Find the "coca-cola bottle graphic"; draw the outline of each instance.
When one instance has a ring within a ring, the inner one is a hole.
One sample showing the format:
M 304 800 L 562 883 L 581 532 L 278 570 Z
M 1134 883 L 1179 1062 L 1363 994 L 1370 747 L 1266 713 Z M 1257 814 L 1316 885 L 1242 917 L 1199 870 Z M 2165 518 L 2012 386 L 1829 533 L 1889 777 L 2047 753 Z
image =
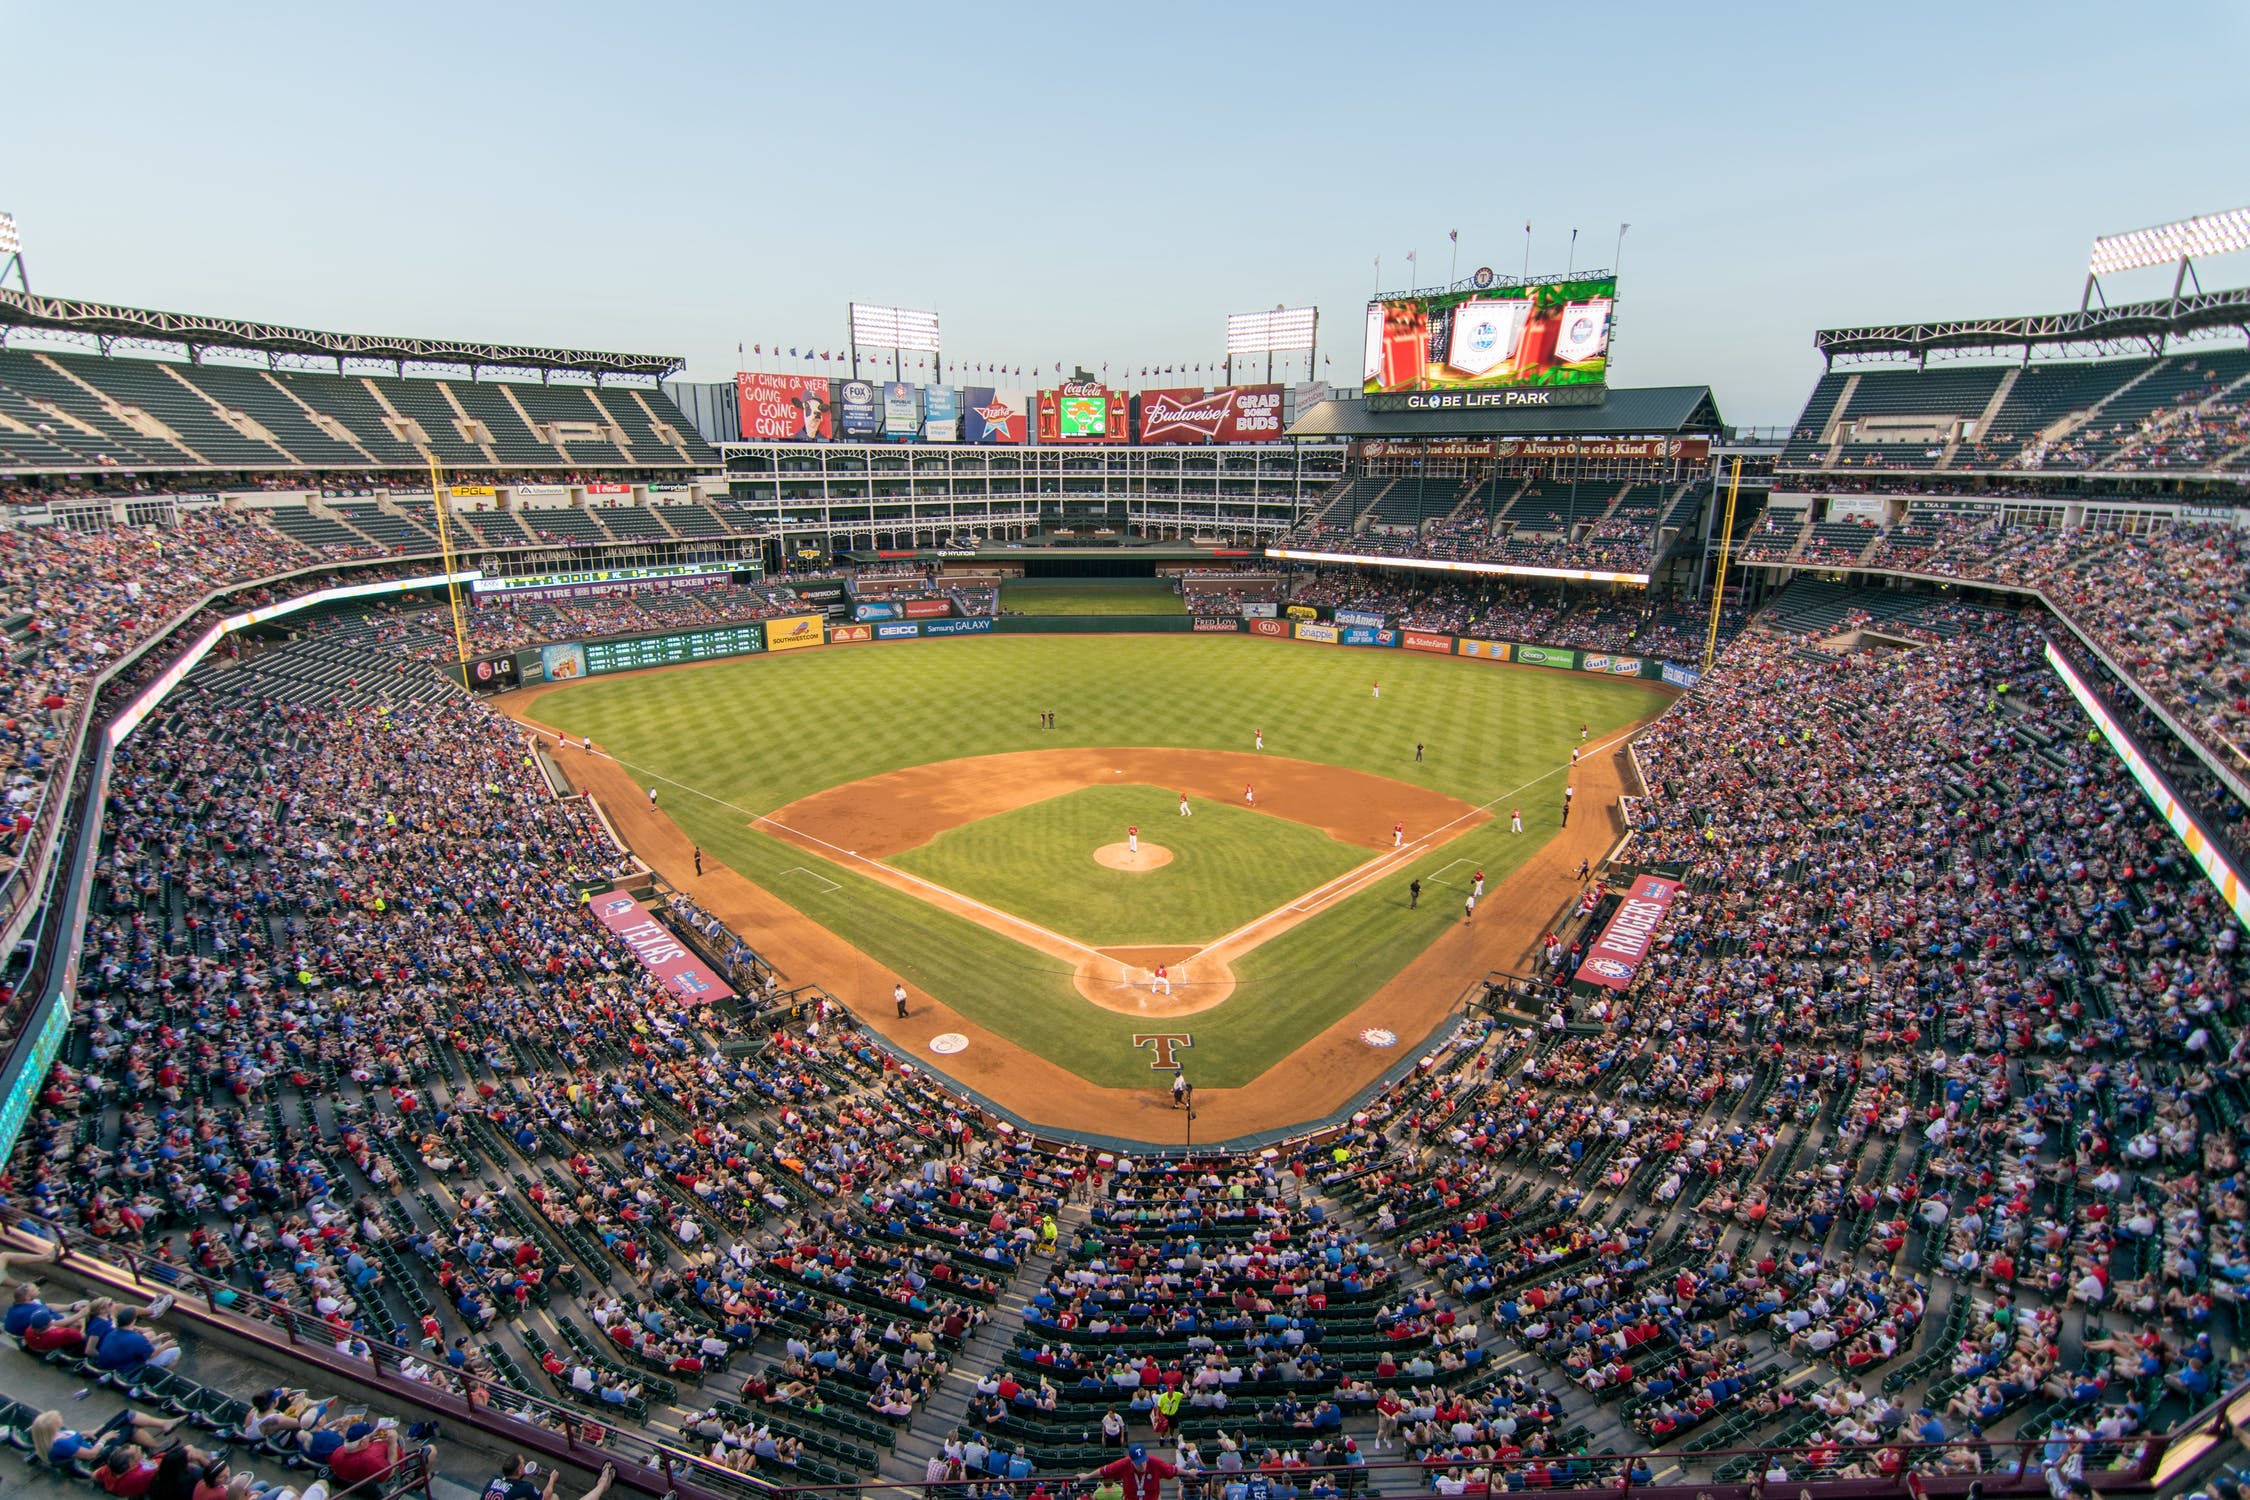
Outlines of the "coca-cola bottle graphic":
M 1534 380 L 1555 364 L 1555 349 L 1561 326 L 1561 313 L 1557 305 L 1541 299 L 1527 320 L 1518 347 L 1514 376 L 1518 382 Z

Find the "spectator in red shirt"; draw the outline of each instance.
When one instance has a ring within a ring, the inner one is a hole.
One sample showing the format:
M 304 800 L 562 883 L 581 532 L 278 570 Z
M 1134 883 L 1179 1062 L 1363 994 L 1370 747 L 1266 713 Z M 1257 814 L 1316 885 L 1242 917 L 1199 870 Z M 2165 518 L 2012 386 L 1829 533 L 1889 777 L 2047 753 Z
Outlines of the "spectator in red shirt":
M 1124 1488 L 1124 1500 L 1161 1500 L 1163 1480 L 1177 1476 L 1177 1468 L 1166 1460 L 1150 1457 L 1144 1444 L 1134 1443 L 1129 1447 L 1127 1457 L 1104 1466 L 1081 1479 L 1090 1480 L 1096 1476 L 1119 1481 Z

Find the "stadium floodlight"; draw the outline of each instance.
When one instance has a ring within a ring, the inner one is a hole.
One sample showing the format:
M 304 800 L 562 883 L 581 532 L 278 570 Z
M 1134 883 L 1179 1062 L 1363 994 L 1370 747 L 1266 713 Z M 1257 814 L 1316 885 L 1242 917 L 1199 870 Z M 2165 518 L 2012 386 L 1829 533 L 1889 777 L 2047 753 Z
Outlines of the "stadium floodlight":
M 1316 341 L 1318 307 L 1278 308 L 1271 311 L 1229 315 L 1227 319 L 1226 353 L 1230 356 L 1312 348 Z
M 0 259 L 12 257 L 20 253 L 21 247 L 20 236 L 16 221 L 12 213 L 0 212 Z
M 852 303 L 849 308 L 851 340 L 853 346 L 932 353 L 941 352 L 938 314 L 892 307 Z
M 2089 275 L 2097 276 L 2250 249 L 2250 207 L 2233 210 L 2099 238 L 2093 243 L 2088 264 Z

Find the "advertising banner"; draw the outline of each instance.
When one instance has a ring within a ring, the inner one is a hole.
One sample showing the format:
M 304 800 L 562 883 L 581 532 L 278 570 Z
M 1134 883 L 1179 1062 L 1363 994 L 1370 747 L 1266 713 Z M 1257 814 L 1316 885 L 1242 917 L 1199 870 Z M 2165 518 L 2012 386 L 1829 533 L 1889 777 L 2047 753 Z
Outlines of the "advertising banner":
M 1618 656 L 1611 658 L 1606 670 L 1610 674 L 1624 676 L 1642 676 L 1643 661 L 1640 657 Z
M 764 622 L 767 650 L 777 652 L 821 645 L 825 641 L 824 620 L 819 614 L 781 618 Z
M 1454 638 L 1448 635 L 1411 631 L 1405 631 L 1402 638 L 1402 645 L 1407 649 L 1429 652 L 1437 654 L 1452 654 L 1454 650 Z
M 639 961 L 662 982 L 669 993 L 684 1001 L 705 1003 L 733 996 L 735 992 L 668 928 L 656 920 L 640 902 L 621 892 L 598 897 L 591 903 L 598 919 L 633 952 Z
M 1348 626 L 1339 631 L 1339 643 L 1350 646 L 1395 646 L 1398 642 L 1398 633 L 1393 630 L 1362 626 Z
M 1677 893 L 1679 882 L 1651 875 L 1637 877 L 1634 885 L 1586 954 L 1577 973 L 1577 979 L 1621 992 L 1638 972 Z
M 961 407 L 958 390 L 950 386 L 930 385 L 923 389 L 922 435 L 925 441 L 936 443 L 952 443 L 960 440 L 960 417 Z
M 1456 439 L 1419 442 L 1370 439 L 1359 445 L 1362 457 L 1368 459 L 1400 458 L 1435 459 L 1491 458 L 1495 455 L 1496 441 L 1492 439 Z
M 1700 670 L 1672 663 L 1665 663 L 1662 668 L 1661 680 L 1670 685 L 1688 689 L 1694 688 L 1700 681 Z
M 1332 611 L 1331 618 L 1335 624 L 1347 626 L 1355 626 L 1378 629 L 1388 622 L 1383 614 L 1338 608 Z
M 1273 601 L 1243 601 L 1240 607 L 1242 618 L 1257 620 L 1272 620 L 1278 615 L 1278 604 Z
M 900 618 L 901 610 L 898 604 L 883 602 L 861 601 L 854 604 L 853 617 L 857 622 L 893 620 Z
M 1290 627 L 1288 623 L 1275 618 L 1253 618 L 1247 621 L 1249 632 L 1255 635 L 1271 639 L 1287 638 Z
M 1619 439 L 1611 438 L 1581 439 L 1535 438 L 1503 439 L 1496 442 L 1497 458 L 1542 461 L 1577 460 L 1663 460 L 1698 463 L 1709 460 L 1709 438 L 1680 438 Z
M 887 640 L 919 637 L 923 627 L 918 623 L 892 623 L 875 626 L 875 632 L 877 640 Z
M 1112 443 L 1129 441 L 1128 398 L 1124 392 L 1113 392 L 1097 381 L 1066 381 L 1058 388 L 1036 393 L 1037 441 L 1042 444 Z
M 1465 657 L 1475 657 L 1500 662 L 1511 661 L 1511 649 L 1508 643 L 1462 638 L 1458 642 L 1459 654 Z
M 1577 665 L 1578 654 L 1575 650 L 1519 644 L 1514 647 L 1514 660 L 1519 663 L 1565 669 L 1574 669 Z
M 827 604 L 842 602 L 846 594 L 844 586 L 839 582 L 801 583 L 790 585 L 786 591 L 799 600 L 810 603 Z
M 583 486 L 585 491 L 589 496 L 626 496 L 632 494 L 632 485 L 628 483 L 604 482 L 589 482 Z
M 1292 620 L 1306 621 L 1318 619 L 1318 611 L 1312 607 L 1300 605 L 1289 605 L 1286 610 L 1286 616 Z
M 936 620 L 923 623 L 920 627 L 925 636 L 935 636 L 989 633 L 994 622 L 988 618 L 972 618 Z
M 1337 627 L 1323 623 L 1301 621 L 1295 625 L 1295 639 L 1334 644 L 1339 640 L 1339 632 Z
M 910 383 L 890 382 L 882 386 L 883 408 L 883 436 L 894 441 L 911 441 L 916 435 L 921 420 L 916 387 Z
M 1197 389 L 1144 390 L 1140 399 L 1139 441 L 1144 444 L 1205 444 L 1276 441 L 1283 435 L 1283 388 L 1279 385 L 1232 386 L 1207 392 Z
M 545 681 L 558 682 L 582 679 L 587 675 L 584 647 L 579 642 L 542 646 L 540 653 L 542 671 Z
M 1234 617 L 1221 617 L 1199 616 L 1194 618 L 1193 629 L 1194 633 L 1239 633 L 1242 622 Z
M 829 382 L 824 378 L 762 372 L 739 372 L 737 378 L 738 414 L 743 440 L 832 441 L 835 432 Z
M 1027 405 L 1023 391 L 986 387 L 963 387 L 961 393 L 961 441 L 972 444 L 1023 444 L 1027 435 Z
M 1606 654 L 1586 653 L 1580 659 L 1579 670 L 1598 673 L 1608 671 L 1611 658 Z
M 1596 403 L 1606 378 L 1606 350 L 1616 279 L 1590 277 L 1514 286 L 1496 286 L 1376 301 L 1368 306 L 1363 393 L 1372 397 L 1410 393 L 1511 394 L 1509 387 L 1592 389 Z
M 847 439 L 867 440 L 878 436 L 882 426 L 882 413 L 876 388 L 871 382 L 853 380 L 843 382 L 839 391 L 838 410 L 841 433 Z
M 570 486 L 557 484 L 520 483 L 508 486 L 518 500 L 541 499 L 564 499 L 569 496 Z
M 951 603 L 946 600 L 915 599 L 903 602 L 902 614 L 906 618 L 918 619 L 943 618 L 953 613 Z
M 496 499 L 496 488 L 489 484 L 453 484 L 448 487 L 451 494 L 457 498 Z
M 829 630 L 830 643 L 865 642 L 873 639 L 872 627 L 862 624 L 833 624 Z
M 468 664 L 469 685 L 475 691 L 504 691 L 517 685 L 518 671 L 515 658 L 512 654 L 474 660 Z

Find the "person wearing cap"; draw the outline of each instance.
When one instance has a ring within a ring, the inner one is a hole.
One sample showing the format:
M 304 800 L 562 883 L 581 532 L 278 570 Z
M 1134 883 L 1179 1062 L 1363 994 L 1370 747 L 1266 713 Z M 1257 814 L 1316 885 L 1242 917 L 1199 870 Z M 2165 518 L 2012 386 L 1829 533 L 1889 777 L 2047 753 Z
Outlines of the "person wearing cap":
M 39 1306 L 22 1335 L 23 1348 L 28 1352 L 39 1356 L 54 1352 L 78 1353 L 85 1343 L 84 1323 L 87 1311 L 82 1307 L 61 1318 L 45 1306 Z
M 104 1372 L 122 1372 L 144 1368 L 165 1369 L 177 1363 L 182 1351 L 174 1341 L 162 1335 L 151 1337 L 137 1326 L 141 1310 L 128 1308 L 118 1312 L 114 1327 L 101 1337 L 93 1352 L 94 1363 Z
M 1135 1441 L 1128 1449 L 1127 1456 L 1080 1477 L 1082 1481 L 1098 1478 L 1116 1481 L 1122 1486 L 1124 1500 L 1161 1500 L 1163 1481 L 1177 1476 L 1177 1467 L 1165 1459 L 1151 1457 L 1145 1445 Z

